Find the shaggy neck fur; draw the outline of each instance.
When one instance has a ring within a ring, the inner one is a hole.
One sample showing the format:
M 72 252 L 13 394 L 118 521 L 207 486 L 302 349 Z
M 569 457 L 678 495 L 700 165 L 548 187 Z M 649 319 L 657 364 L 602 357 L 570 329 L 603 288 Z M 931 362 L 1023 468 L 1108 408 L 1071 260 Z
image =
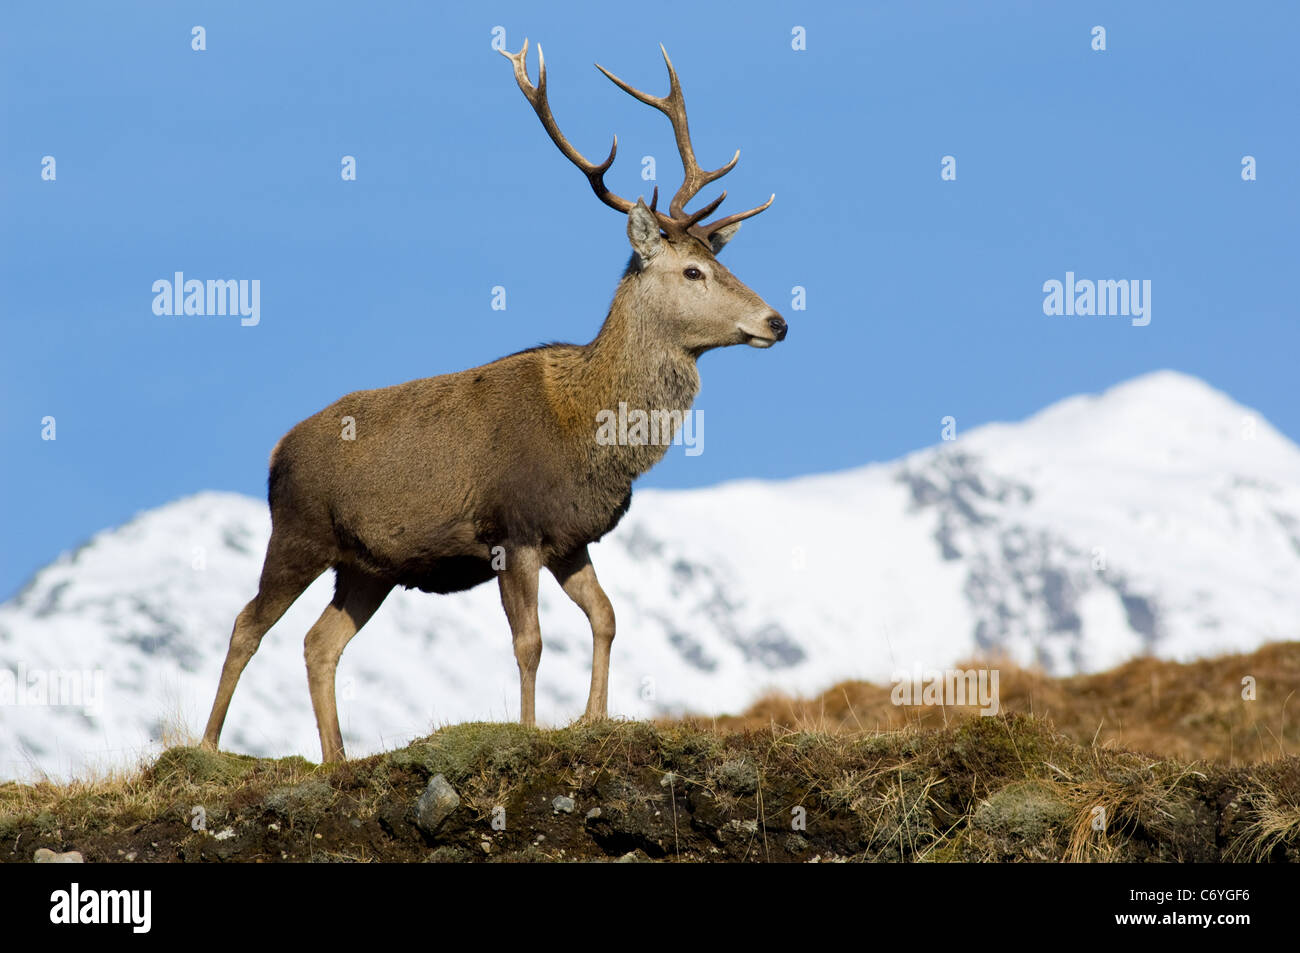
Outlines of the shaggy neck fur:
M 578 443 L 589 446 L 589 459 L 600 469 L 630 480 L 649 469 L 663 457 L 667 449 L 664 444 L 636 446 L 600 446 L 595 440 L 599 413 L 606 410 L 618 413 L 620 401 L 630 410 L 688 412 L 700 386 L 695 356 L 671 340 L 672 318 L 647 291 L 631 268 L 617 288 L 610 311 L 594 341 L 565 355 L 567 359 L 553 369 L 553 402 L 564 425 Z

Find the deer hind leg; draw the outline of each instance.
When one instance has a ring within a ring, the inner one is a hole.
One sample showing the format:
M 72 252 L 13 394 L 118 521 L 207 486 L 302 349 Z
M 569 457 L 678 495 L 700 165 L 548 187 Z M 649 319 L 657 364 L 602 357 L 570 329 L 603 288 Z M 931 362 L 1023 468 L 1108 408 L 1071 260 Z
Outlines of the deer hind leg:
M 521 695 L 520 722 L 526 726 L 535 726 L 535 686 L 542 645 L 538 615 L 538 578 L 540 563 L 537 551 L 531 548 L 511 548 L 507 555 L 506 568 L 500 572 L 499 582 L 503 605 L 511 628 L 515 654 L 521 677 Z
M 342 761 L 345 756 L 337 711 L 335 679 L 338 662 L 345 647 L 371 617 L 391 590 L 393 584 L 342 566 L 336 572 L 336 591 L 333 599 L 307 634 L 305 641 L 305 654 L 309 687 L 320 736 L 323 762 Z
M 607 717 L 608 674 L 611 645 L 615 634 L 615 617 L 611 603 L 598 581 L 586 546 L 565 559 L 552 564 L 549 568 L 568 596 L 584 611 L 591 625 L 593 637 L 593 652 L 591 686 L 584 721 L 598 720 Z
M 307 550 L 273 531 L 263 566 L 257 596 L 246 605 L 235 621 L 215 700 L 205 730 L 201 746 L 210 750 L 217 750 L 221 732 L 235 688 L 248 662 L 256 651 L 263 637 L 302 593 L 329 566 L 325 560 L 316 558 Z

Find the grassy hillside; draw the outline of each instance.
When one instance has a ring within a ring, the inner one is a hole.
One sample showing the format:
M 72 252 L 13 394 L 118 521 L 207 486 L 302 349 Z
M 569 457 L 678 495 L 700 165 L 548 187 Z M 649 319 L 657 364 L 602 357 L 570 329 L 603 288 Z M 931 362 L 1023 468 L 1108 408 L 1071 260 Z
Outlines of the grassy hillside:
M 688 861 L 1155 861 L 1300 860 L 1300 756 L 1284 703 L 1300 669 L 1297 644 L 1186 666 L 1142 661 L 1103 675 L 1057 681 L 1006 669 L 1002 680 L 1003 715 L 984 718 L 953 710 L 896 709 L 884 687 L 845 683 L 814 700 L 769 699 L 737 718 L 654 723 L 618 722 L 545 730 L 484 723 L 450 726 L 399 750 L 333 766 L 317 766 L 299 758 L 268 760 L 175 747 L 141 770 L 70 784 L 0 785 L 0 860 L 30 862 L 38 849 L 77 850 L 89 861 L 417 861 L 683 860 Z M 1257 701 L 1241 699 L 1241 677 L 1257 676 Z
M 1216 767 L 1076 744 L 1040 718 L 964 718 L 945 728 L 909 728 L 880 734 L 791 732 L 783 729 L 723 733 L 694 726 L 614 722 L 545 732 L 502 723 L 452 726 L 398 751 L 323 768 L 299 759 L 265 760 L 174 747 L 139 775 L 68 786 L 11 784 L 0 788 L 0 859 L 28 862 L 36 849 L 79 850 L 88 861 L 469 860 L 543 861 L 671 858 L 700 861 L 967 860 L 1300 860 L 1300 759 L 1292 757 L 1246 767 Z M 439 826 L 421 829 L 417 804 L 434 775 L 453 787 L 460 803 Z
M 1241 764 L 1300 754 L 1300 641 L 1270 644 L 1253 653 L 1230 655 L 1184 664 L 1145 657 L 1099 674 L 1058 679 L 1007 664 L 999 665 L 1001 710 L 1049 718 L 1057 728 L 1080 743 L 1119 746 L 1184 760 L 1203 759 L 1225 764 Z M 887 730 L 905 726 L 937 726 L 976 709 L 899 707 L 890 703 L 890 687 L 861 682 L 844 682 L 809 700 L 775 696 L 762 700 L 741 716 L 708 720 L 726 728 L 783 726 L 805 730 L 836 731 Z M 1254 700 L 1242 698 L 1245 678 L 1254 679 Z

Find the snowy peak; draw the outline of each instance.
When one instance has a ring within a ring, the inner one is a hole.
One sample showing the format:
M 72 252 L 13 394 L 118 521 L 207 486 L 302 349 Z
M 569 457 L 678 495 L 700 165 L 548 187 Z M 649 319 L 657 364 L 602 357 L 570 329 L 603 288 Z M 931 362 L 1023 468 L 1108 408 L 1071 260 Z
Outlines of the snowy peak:
M 1040 459 L 1051 453 L 1078 460 L 1095 459 L 1101 465 L 1131 468 L 1140 462 L 1178 469 L 1205 464 L 1217 468 L 1241 460 L 1244 466 L 1273 470 L 1293 478 L 1300 474 L 1300 450 L 1256 411 L 1245 407 L 1195 377 L 1164 369 L 1119 384 L 1097 395 L 1082 395 L 1059 401 L 1018 424 L 995 424 L 975 429 L 964 439 L 976 449 L 988 449 L 1002 453 L 1019 451 Z

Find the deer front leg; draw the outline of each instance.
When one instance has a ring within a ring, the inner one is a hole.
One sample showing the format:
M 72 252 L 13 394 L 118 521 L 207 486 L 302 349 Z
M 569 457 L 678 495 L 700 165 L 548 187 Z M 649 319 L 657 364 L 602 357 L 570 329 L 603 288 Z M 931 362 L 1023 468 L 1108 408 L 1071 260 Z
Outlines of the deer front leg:
M 538 611 L 538 579 L 540 564 L 538 552 L 532 548 L 508 548 L 505 568 L 500 572 L 499 581 L 503 605 L 511 628 L 515 654 L 520 673 L 521 687 L 520 720 L 523 726 L 535 726 L 535 683 L 542 647 Z
M 607 717 L 608 676 L 611 646 L 615 633 L 615 618 L 612 605 L 598 581 L 587 548 L 583 548 L 569 557 L 550 566 L 551 571 L 566 593 L 585 613 L 591 625 L 593 636 L 593 655 L 590 693 L 583 720 L 592 721 Z

